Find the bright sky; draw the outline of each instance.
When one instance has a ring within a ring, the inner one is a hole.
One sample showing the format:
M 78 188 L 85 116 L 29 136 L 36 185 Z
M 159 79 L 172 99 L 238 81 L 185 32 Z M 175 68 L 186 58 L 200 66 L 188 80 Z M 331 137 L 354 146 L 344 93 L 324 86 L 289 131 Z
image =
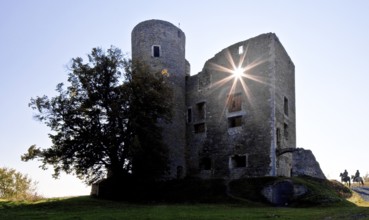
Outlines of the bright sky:
M 47 197 L 89 194 L 90 188 L 73 176 L 64 175 L 58 180 L 51 179 L 51 171 L 40 170 L 38 161 L 25 163 L 19 159 L 32 143 L 44 148 L 50 146 L 48 127 L 33 119 L 33 112 L 28 106 L 30 98 L 46 94 L 52 97 L 57 84 L 67 79 L 67 66 L 72 58 L 79 56 L 85 57 L 93 47 L 109 48 L 113 44 L 129 54 L 131 50 L 130 38 L 133 27 L 140 22 L 149 19 L 162 19 L 179 26 L 186 33 L 186 58 L 191 64 L 191 74 L 199 72 L 206 60 L 212 58 L 216 53 L 232 44 L 264 33 L 275 32 L 295 64 L 296 72 L 297 146 L 312 150 L 328 178 L 337 179 L 340 172 L 346 168 L 351 175 L 358 169 L 364 174 L 369 172 L 368 156 L 369 92 L 368 52 L 369 48 L 369 1 L 361 0 L 346 1 L 290 0 L 226 1 L 222 0 L 180 1 L 162 0 L 150 1 L 134 0 L 130 1 L 108 0 L 66 0 L 60 1 L 38 0 L 0 0 L 0 104 L 0 167 L 10 167 L 28 175 L 34 180 L 38 181 L 38 192 Z

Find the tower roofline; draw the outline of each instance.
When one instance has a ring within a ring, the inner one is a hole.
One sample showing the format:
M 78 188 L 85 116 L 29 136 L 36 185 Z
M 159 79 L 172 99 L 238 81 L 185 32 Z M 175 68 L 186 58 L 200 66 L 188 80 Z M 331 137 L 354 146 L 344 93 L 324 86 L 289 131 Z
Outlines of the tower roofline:
M 171 23 L 167 21 L 156 19 L 152 19 L 144 21 L 143 21 L 139 23 L 132 29 L 132 33 L 137 29 L 142 27 L 145 26 L 159 25 L 168 27 L 177 29 L 178 30 L 185 36 L 185 33 L 178 27 Z

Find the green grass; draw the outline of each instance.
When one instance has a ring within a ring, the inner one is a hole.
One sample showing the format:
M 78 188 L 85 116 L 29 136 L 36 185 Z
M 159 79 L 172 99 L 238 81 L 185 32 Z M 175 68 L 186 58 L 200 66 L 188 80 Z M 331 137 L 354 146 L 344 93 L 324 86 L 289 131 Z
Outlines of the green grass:
M 240 204 L 134 204 L 94 199 L 95 198 L 85 197 L 79 197 L 59 199 L 50 199 L 37 202 L 18 202 L 0 201 L 0 219 L 9 219 L 13 220 L 22 219 L 148 219 L 152 220 L 179 219 L 207 219 L 211 220 L 224 219 L 307 219 L 369 219 L 369 209 L 355 206 L 348 207 L 304 208 L 284 208 L 262 207 L 251 207 Z
M 231 193 L 237 197 L 245 199 L 249 201 L 257 202 L 265 204 L 268 203 L 267 201 L 261 193 L 262 189 L 266 186 L 276 182 L 285 180 L 287 179 L 291 181 L 295 184 L 304 186 L 309 190 L 306 194 L 291 199 L 288 205 L 290 207 L 300 208 L 305 207 L 326 207 L 331 206 L 336 207 L 355 206 L 346 200 L 352 196 L 352 191 L 337 181 L 330 181 L 306 176 L 304 177 L 285 178 L 283 177 L 269 177 L 249 178 L 234 180 L 230 184 Z
M 0 220 L 45 219 L 141 219 L 147 220 L 186 219 L 207 219 L 211 220 L 224 219 L 236 220 L 241 219 L 347 219 L 369 219 L 369 203 L 362 200 L 360 196 L 336 181 L 319 180 L 312 178 L 304 177 L 291 179 L 294 183 L 306 186 L 309 190 L 308 194 L 294 199 L 290 207 L 272 207 L 262 197 L 260 193 L 261 188 L 272 181 L 279 180 L 284 178 L 252 178 L 233 181 L 230 185 L 231 193 L 240 199 L 231 199 L 224 194 L 224 186 L 218 181 L 210 181 L 188 180 L 155 186 L 156 193 L 148 196 L 141 195 L 141 203 L 116 201 L 97 199 L 87 196 L 80 197 L 47 199 L 34 202 L 24 201 L 12 201 L 0 200 Z M 145 197 L 159 200 L 144 200 Z

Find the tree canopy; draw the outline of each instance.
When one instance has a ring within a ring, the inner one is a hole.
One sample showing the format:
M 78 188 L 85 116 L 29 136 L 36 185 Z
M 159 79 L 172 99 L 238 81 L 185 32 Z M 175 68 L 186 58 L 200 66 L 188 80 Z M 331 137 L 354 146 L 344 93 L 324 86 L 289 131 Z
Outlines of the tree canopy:
M 45 96 L 32 98 L 28 106 L 37 111 L 35 118 L 44 123 L 53 131 L 48 135 L 52 141 L 52 146 L 42 149 L 33 144 L 22 157 L 23 162 L 33 159 L 41 160 L 44 170 L 50 165 L 54 168 L 54 177 L 58 177 L 61 171 L 68 173 L 73 173 L 90 184 L 106 176 L 133 176 L 139 178 L 156 178 L 164 175 L 167 170 L 168 150 L 162 140 L 162 130 L 159 124 L 170 122 L 172 117 L 172 93 L 166 76 L 158 72 L 153 72 L 142 62 L 133 63 L 122 55 L 118 48 L 112 47 L 105 52 L 100 48 L 93 48 L 86 64 L 81 57 L 73 58 L 68 79 L 69 85 L 65 88 L 63 83 L 58 84 L 56 90 L 59 94 L 51 98 Z

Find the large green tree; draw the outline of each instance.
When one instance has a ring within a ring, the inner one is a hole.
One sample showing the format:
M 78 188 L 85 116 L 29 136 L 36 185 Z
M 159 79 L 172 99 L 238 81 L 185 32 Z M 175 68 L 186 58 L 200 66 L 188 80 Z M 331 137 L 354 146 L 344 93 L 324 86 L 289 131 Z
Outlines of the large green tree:
M 22 160 L 40 159 L 45 170 L 50 164 L 54 170 L 54 177 L 58 177 L 61 171 L 75 174 L 89 184 L 103 178 L 107 175 L 123 177 L 130 176 L 147 179 L 154 179 L 165 174 L 168 168 L 167 162 L 168 158 L 167 148 L 162 140 L 162 130 L 159 124 L 171 122 L 172 112 L 172 93 L 166 77 L 159 72 L 152 72 L 144 63 L 133 63 L 122 55 L 118 48 L 112 47 L 105 52 L 100 48 L 93 48 L 86 64 L 81 57 L 73 58 L 68 79 L 69 85 L 66 89 L 62 83 L 57 85 L 58 96 L 50 98 L 44 96 L 31 99 L 30 106 L 37 111 L 36 118 L 47 125 L 53 131 L 49 135 L 53 144 L 48 148 L 40 148 L 33 145 L 29 148 L 27 153 L 22 156 Z

